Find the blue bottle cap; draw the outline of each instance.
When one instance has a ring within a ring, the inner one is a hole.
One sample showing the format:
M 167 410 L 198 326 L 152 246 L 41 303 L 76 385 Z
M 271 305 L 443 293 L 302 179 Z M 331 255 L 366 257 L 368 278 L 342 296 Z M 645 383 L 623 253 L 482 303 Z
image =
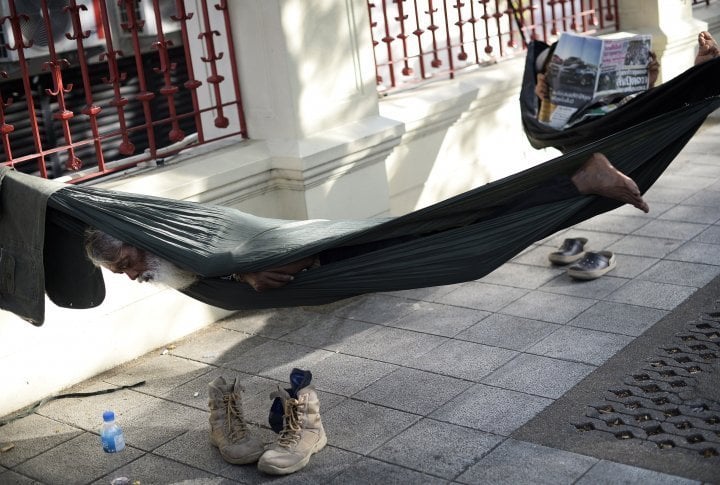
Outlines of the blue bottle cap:
M 114 420 L 115 418 L 114 412 L 110 410 L 108 410 L 103 413 L 103 419 L 105 422 L 109 422 Z

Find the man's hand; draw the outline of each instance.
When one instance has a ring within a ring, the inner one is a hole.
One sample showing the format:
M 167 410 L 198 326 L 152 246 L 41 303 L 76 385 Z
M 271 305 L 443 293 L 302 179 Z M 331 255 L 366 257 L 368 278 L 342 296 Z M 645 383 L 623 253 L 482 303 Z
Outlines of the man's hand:
M 247 283 L 259 292 L 282 287 L 286 285 L 294 279 L 293 275 L 316 264 L 316 257 L 308 257 L 280 267 L 252 273 L 241 273 L 233 275 L 236 279 Z
M 649 87 L 653 87 L 658 79 L 660 65 L 657 59 L 656 55 L 652 50 L 649 53 L 648 71 L 649 83 Z
M 536 77 L 536 85 L 534 90 L 537 97 L 541 99 L 545 99 L 549 98 L 549 92 L 548 85 L 546 79 L 545 74 L 539 72 Z

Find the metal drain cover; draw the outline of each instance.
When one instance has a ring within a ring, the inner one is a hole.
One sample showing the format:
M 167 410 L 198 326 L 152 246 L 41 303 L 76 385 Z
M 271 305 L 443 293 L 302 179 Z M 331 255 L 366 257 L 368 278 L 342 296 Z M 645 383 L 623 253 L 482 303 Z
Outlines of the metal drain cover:
M 512 434 L 513 438 L 705 482 L 719 483 L 720 475 L 720 276 L 700 290 L 528 423 Z
M 720 370 L 720 314 L 710 313 L 701 316 L 699 321 L 688 323 L 684 331 L 676 335 L 670 346 L 661 347 L 645 366 L 625 378 L 621 385 L 606 392 L 604 400 L 587 406 L 584 418 L 574 424 L 579 431 L 599 431 L 609 433 L 617 439 L 637 439 L 651 442 L 661 449 L 681 448 L 707 458 L 720 457 Z M 718 473 L 720 476 L 720 461 L 718 461 Z

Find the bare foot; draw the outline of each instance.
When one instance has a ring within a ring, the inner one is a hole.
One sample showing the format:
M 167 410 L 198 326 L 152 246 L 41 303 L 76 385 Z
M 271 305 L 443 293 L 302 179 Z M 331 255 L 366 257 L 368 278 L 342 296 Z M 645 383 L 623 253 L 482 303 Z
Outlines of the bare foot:
M 575 173 L 571 179 L 581 194 L 589 194 L 598 195 L 622 202 L 630 204 L 644 212 L 649 212 L 649 206 L 643 199 L 637 184 L 631 179 L 616 169 L 602 153 L 594 153 Z
M 698 52 L 695 61 L 695 65 L 697 65 L 717 57 L 720 56 L 720 48 L 715 40 L 709 32 L 704 31 L 699 33 L 698 38 Z

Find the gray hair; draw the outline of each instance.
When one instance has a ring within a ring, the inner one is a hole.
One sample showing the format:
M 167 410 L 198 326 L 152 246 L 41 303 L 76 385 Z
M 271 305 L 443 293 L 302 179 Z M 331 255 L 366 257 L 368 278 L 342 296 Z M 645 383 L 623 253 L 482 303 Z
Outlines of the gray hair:
M 107 266 L 118 261 L 121 256 L 121 252 L 124 242 L 97 229 L 90 228 L 85 231 L 85 251 L 91 262 L 97 266 Z

